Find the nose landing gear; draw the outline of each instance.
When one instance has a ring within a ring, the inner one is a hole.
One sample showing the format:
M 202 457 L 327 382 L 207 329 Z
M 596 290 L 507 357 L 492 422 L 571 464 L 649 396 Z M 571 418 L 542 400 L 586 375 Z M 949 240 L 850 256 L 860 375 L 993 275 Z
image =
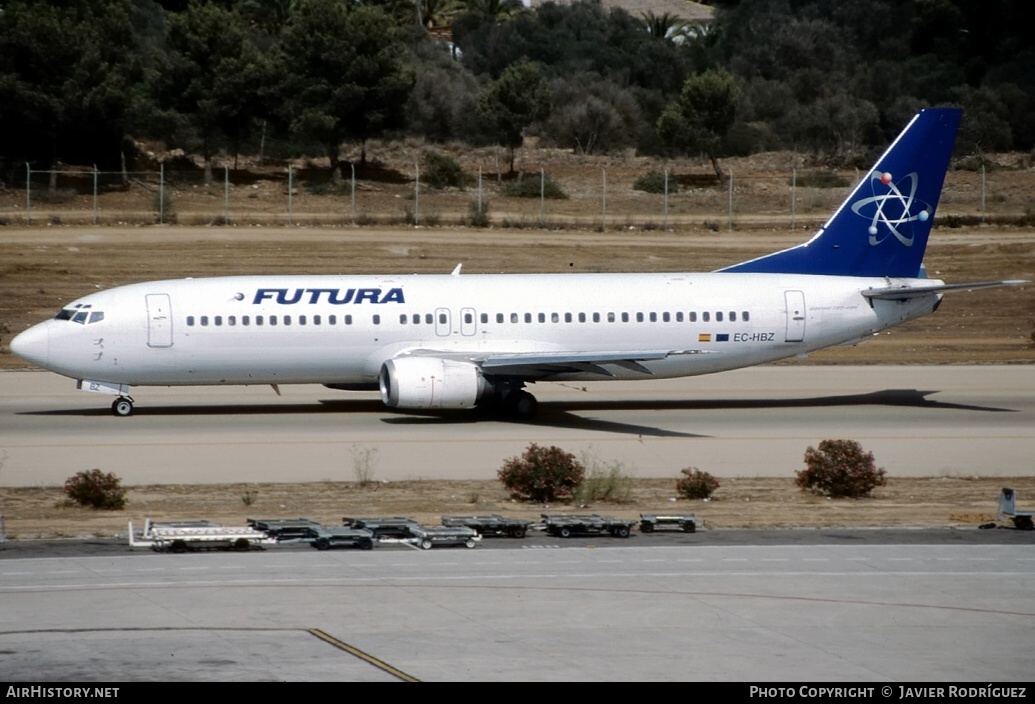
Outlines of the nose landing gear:
M 112 411 L 115 416 L 126 417 L 132 415 L 134 402 L 132 398 L 127 396 L 121 396 L 113 402 L 111 407 Z

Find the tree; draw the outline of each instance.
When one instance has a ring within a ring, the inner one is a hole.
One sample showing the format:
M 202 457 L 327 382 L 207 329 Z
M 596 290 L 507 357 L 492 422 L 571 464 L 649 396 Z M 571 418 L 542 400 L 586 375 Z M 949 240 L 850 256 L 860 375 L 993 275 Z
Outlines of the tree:
M 708 156 L 718 177 L 722 178 L 723 174 L 718 164 L 717 157 L 723 138 L 732 125 L 735 117 L 738 92 L 734 77 L 725 71 L 709 70 L 688 78 L 684 84 L 679 99 L 667 105 L 657 122 L 657 130 L 664 141 L 671 146 L 685 152 L 698 151 Z
M 248 27 L 241 15 L 214 4 L 192 0 L 185 11 L 169 16 L 167 36 L 167 51 L 155 79 L 157 102 L 171 124 L 178 124 L 186 128 L 180 139 L 195 143 L 203 156 L 206 183 L 212 183 L 212 158 L 224 139 L 236 145 L 247 133 L 262 110 L 261 98 L 270 76 L 269 65 L 251 40 Z
M 496 140 L 510 151 L 510 172 L 514 173 L 514 150 L 522 144 L 524 131 L 531 123 L 545 118 L 549 112 L 550 100 L 550 90 L 537 65 L 527 60 L 522 60 L 507 68 L 498 79 L 490 84 L 480 95 L 478 107 L 479 114 L 485 122 L 487 130 Z
M 77 163 L 118 165 L 134 83 L 140 80 L 139 55 L 131 22 L 132 4 L 127 0 L 85 0 L 73 3 L 8 1 L 0 8 L 0 155 L 34 161 L 43 159 L 53 165 L 59 158 Z
M 322 144 L 330 161 L 333 180 L 341 181 L 340 144 L 346 140 L 365 141 L 401 123 L 406 100 L 413 84 L 413 73 L 403 63 L 404 51 L 390 17 L 378 7 L 349 7 L 338 0 L 300 0 L 284 31 L 278 63 L 282 81 L 279 92 L 285 118 L 292 132 Z

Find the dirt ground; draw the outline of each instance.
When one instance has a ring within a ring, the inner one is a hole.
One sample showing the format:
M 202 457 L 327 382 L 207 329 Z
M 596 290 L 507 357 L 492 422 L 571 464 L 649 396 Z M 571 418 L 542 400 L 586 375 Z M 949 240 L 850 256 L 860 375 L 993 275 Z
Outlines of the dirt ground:
M 702 529 L 735 528 L 936 527 L 972 529 L 995 518 L 997 497 L 1003 485 L 1016 489 L 1020 508 L 1035 508 L 1035 478 L 952 477 L 890 478 L 887 486 L 875 490 L 870 498 L 833 500 L 801 492 L 790 478 L 721 478 L 721 486 L 708 501 L 676 499 L 675 480 L 633 479 L 628 501 L 545 506 L 514 502 L 497 481 L 418 480 L 364 485 L 352 483 L 196 485 L 165 485 L 128 488 L 128 506 L 122 511 L 96 511 L 68 505 L 60 487 L 0 488 L 0 507 L 6 514 L 6 530 L 11 539 L 110 537 L 126 533 L 129 520 L 140 526 L 147 517 L 157 520 L 207 519 L 227 525 L 244 525 L 246 519 L 307 518 L 331 525 L 340 524 L 342 517 L 403 516 L 436 526 L 443 515 L 499 515 L 537 520 L 541 513 L 575 512 L 634 519 L 641 514 L 695 513 Z
M 209 187 L 183 187 L 177 198 L 177 225 L 154 225 L 143 186 L 102 195 L 100 225 L 93 226 L 90 199 L 81 196 L 49 213 L 36 209 L 32 227 L 23 226 L 22 193 L 0 187 L 0 370 L 26 368 L 8 352 L 12 336 L 55 313 L 64 303 L 92 291 L 142 280 L 235 274 L 290 273 L 447 273 L 462 262 L 465 273 L 522 272 L 707 271 L 804 241 L 845 193 L 809 193 L 793 228 L 787 214 L 777 212 L 773 192 L 788 159 L 774 157 L 776 177 L 757 159 L 752 171 L 740 163 L 736 227 L 722 228 L 725 192 L 717 187 L 689 189 L 673 205 L 668 229 L 658 227 L 659 197 L 634 192 L 628 184 L 652 165 L 648 161 L 626 158 L 592 163 L 560 153 L 549 169 L 573 194 L 572 200 L 552 205 L 547 229 L 535 228 L 537 204 L 509 202 L 493 192 L 494 227 L 485 230 L 458 225 L 472 197 L 471 192 L 425 194 L 423 208 L 434 227 L 395 226 L 412 186 L 401 179 L 362 183 L 364 221 L 382 224 L 354 227 L 342 213 L 342 198 L 301 193 L 292 207 L 309 218 L 305 226 L 268 226 L 281 221 L 282 198 L 271 204 L 258 194 L 284 195 L 285 186 L 280 180 L 255 178 L 250 186 L 234 186 L 232 208 L 253 208 L 250 217 L 234 215 L 229 226 L 205 227 L 222 208 L 222 193 Z M 126 532 L 126 520 L 204 518 L 234 525 L 250 518 L 304 517 L 335 524 L 345 515 L 404 515 L 434 524 L 445 514 L 493 513 L 534 518 L 545 509 L 512 502 L 497 482 L 421 481 L 359 486 L 352 484 L 288 484 L 131 487 L 125 512 L 98 512 L 65 506 L 60 487 L 0 489 L 0 504 L 8 536 L 19 538 L 98 536 Z M 999 488 L 1010 484 L 1035 505 L 1035 479 L 964 477 L 894 479 L 868 499 L 831 501 L 799 492 L 792 479 L 728 478 L 710 502 L 676 501 L 673 480 L 635 480 L 628 503 L 552 508 L 634 518 L 640 513 L 696 512 L 705 527 L 974 526 L 993 518 Z M 940 311 L 858 346 L 827 350 L 782 364 L 1030 364 L 1035 362 L 1035 286 L 948 295 Z M 1035 232 L 1005 225 L 972 225 L 934 230 L 925 260 L 930 276 L 953 282 L 1035 278 Z M 1004 212 L 1023 213 L 1035 199 L 1035 180 L 1027 169 L 996 171 L 997 204 Z M 974 173 L 949 174 L 943 211 L 974 213 Z M 601 168 L 607 168 L 608 200 L 622 216 L 601 233 L 593 193 Z M 409 153 L 399 155 L 395 173 L 402 173 Z

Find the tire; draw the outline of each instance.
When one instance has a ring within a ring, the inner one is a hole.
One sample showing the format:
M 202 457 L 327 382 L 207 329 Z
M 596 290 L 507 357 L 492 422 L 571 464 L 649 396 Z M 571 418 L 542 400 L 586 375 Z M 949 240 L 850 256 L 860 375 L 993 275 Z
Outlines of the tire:
M 373 547 L 373 543 L 372 539 L 364 537 L 357 541 L 356 546 L 361 550 L 371 550 Z
M 330 547 L 330 541 L 326 538 L 319 538 L 312 543 L 314 547 L 319 550 L 328 550 Z
M 511 538 L 520 539 L 526 537 L 526 528 L 522 527 L 513 528 L 509 531 L 509 535 Z
M 420 549 L 427 550 L 431 549 L 433 544 L 431 540 L 425 537 L 420 543 Z
M 131 416 L 134 408 L 131 400 L 123 398 L 115 400 L 112 405 L 112 410 L 115 416 L 126 417 Z
M 640 526 L 640 533 L 653 533 L 655 530 L 654 524 L 643 522 Z
M 686 522 L 683 526 L 683 531 L 687 533 L 696 533 L 696 522 Z
M 1028 531 L 1035 530 L 1035 522 L 1031 516 L 1017 516 L 1013 518 L 1016 529 Z
M 622 525 L 615 528 L 613 534 L 615 537 L 622 538 L 628 538 L 630 535 L 630 530 L 629 526 Z
M 477 541 L 473 538 L 468 538 L 465 542 L 464 544 L 466 548 L 471 549 L 475 547 L 476 547 Z
M 561 526 L 557 531 L 557 535 L 562 538 L 570 538 L 572 535 L 572 529 L 566 526 Z

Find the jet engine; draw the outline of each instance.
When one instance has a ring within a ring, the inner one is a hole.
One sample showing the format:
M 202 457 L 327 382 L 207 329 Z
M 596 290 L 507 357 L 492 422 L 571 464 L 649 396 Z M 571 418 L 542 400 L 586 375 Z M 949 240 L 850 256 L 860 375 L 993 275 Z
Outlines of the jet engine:
M 458 409 L 471 408 L 490 387 L 478 368 L 470 363 L 431 357 L 406 357 L 385 361 L 381 368 L 379 376 L 381 399 L 386 406 L 393 408 L 426 409 Z

